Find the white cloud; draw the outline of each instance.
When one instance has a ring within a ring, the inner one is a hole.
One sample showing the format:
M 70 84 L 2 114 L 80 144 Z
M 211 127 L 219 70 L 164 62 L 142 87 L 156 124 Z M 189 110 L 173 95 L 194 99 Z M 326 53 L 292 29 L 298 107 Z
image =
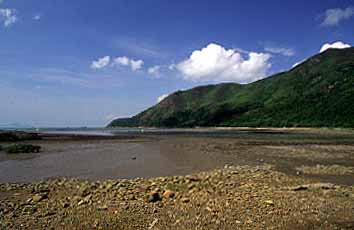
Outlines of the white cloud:
M 131 71 L 136 71 L 142 68 L 144 61 L 142 60 L 134 60 L 129 58 L 125 56 L 121 56 L 123 57 L 118 57 L 114 59 L 114 63 L 115 65 L 130 66 L 130 68 L 133 70 Z
M 156 66 L 151 67 L 148 69 L 148 73 L 151 75 L 156 76 L 154 77 L 158 77 L 160 76 L 160 72 L 161 66 L 156 65 Z
M 136 60 L 131 60 L 131 67 L 133 71 L 137 71 L 137 70 L 141 69 L 144 63 L 142 60 L 138 60 L 134 61 Z
M 128 66 L 130 62 L 130 59 L 124 56 L 122 57 L 118 57 L 113 61 L 116 63 L 124 66 Z
M 325 18 L 321 25 L 324 26 L 333 26 L 337 25 L 342 21 L 351 17 L 354 16 L 354 8 L 352 7 L 348 7 L 344 9 L 337 8 L 331 9 L 326 10 L 325 14 Z
M 37 21 L 41 20 L 41 15 L 39 14 L 37 14 L 33 16 L 33 20 Z
M 296 62 L 296 63 L 292 65 L 292 69 L 293 68 L 299 65 L 305 61 L 303 60 L 304 61 Z
M 194 51 L 189 58 L 176 65 L 176 67 L 183 75 L 184 79 L 197 82 L 210 81 L 232 81 L 242 83 L 248 83 L 265 77 L 268 70 L 272 65 L 268 62 L 271 56 L 271 55 L 263 53 L 258 53 L 252 52 L 248 53 L 248 59 L 246 60 L 234 49 L 226 49 L 219 45 L 211 43 L 207 47 Z
M 157 103 L 159 103 L 167 97 L 170 95 L 168 94 L 164 94 L 160 96 L 159 96 L 157 100 Z
M 268 46 L 264 48 L 265 51 L 276 54 L 279 54 L 290 57 L 290 56 L 294 56 L 295 55 L 295 51 L 294 50 L 290 48 L 280 47 L 279 47 Z
M 352 46 L 341 41 L 336 41 L 338 42 L 330 43 L 326 43 L 323 45 L 322 46 L 319 52 L 320 53 L 321 53 L 327 50 L 332 48 L 335 49 L 342 49 L 351 47 Z M 301 61 L 294 64 L 292 67 L 293 68 L 306 61 L 308 59 L 305 59 Z
M 172 71 L 175 70 L 176 66 L 175 64 L 170 64 L 168 67 L 168 69 Z
M 15 23 L 17 21 L 16 10 L 12 9 L 4 8 L 0 8 L 0 24 L 3 24 L 4 27 L 8 27 Z
M 101 69 L 107 66 L 110 62 L 110 56 L 106 56 L 101 58 L 100 57 L 97 61 L 93 61 L 91 65 L 91 68 L 94 69 Z
M 321 48 L 320 51 L 320 53 L 325 51 L 331 48 L 338 49 L 342 49 L 351 47 L 351 45 L 343 43 L 342 41 L 338 41 L 331 44 L 329 43 L 324 44 Z
M 142 68 L 144 61 L 140 60 L 134 60 L 129 58 L 125 56 L 121 56 L 123 57 L 118 57 L 113 59 L 112 61 L 112 65 L 111 66 L 119 65 L 122 66 L 128 66 L 130 67 L 132 71 L 136 71 Z M 93 69 L 101 69 L 109 65 L 111 61 L 111 57 L 110 56 L 106 56 L 92 62 L 91 67 Z
M 306 61 L 308 60 L 306 59 L 304 59 L 300 61 L 295 63 L 295 64 L 292 65 L 292 68 L 294 68 L 299 65 L 305 62 Z

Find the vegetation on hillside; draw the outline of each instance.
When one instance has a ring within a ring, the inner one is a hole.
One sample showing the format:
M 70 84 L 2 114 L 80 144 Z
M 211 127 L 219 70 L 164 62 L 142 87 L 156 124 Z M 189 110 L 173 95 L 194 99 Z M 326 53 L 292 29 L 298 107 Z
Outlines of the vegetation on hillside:
M 245 85 L 230 83 L 197 87 L 189 90 L 175 92 L 158 104 L 131 118 L 119 119 L 113 121 L 109 126 L 141 126 L 174 127 L 219 126 L 280 127 L 354 127 L 354 47 L 345 49 L 330 49 L 320 54 L 314 56 L 289 71 L 278 74 L 256 82 Z

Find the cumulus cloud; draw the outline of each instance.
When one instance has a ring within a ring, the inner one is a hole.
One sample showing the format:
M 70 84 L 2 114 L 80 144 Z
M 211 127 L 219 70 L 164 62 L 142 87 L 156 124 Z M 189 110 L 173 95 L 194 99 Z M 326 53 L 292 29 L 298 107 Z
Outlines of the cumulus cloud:
M 338 42 L 330 43 L 326 43 L 323 45 L 322 46 L 319 52 L 320 53 L 321 53 L 331 48 L 336 49 L 342 49 L 351 47 L 352 46 L 341 41 L 336 41 Z M 293 68 L 306 61 L 306 59 L 303 60 L 294 64 L 292 67 Z
M 128 66 L 133 70 L 131 71 L 136 71 L 142 68 L 144 61 L 142 60 L 134 60 L 129 58 L 125 56 L 121 56 L 123 57 L 118 57 L 114 59 L 114 63 L 115 65 Z
M 279 54 L 290 57 L 290 56 L 294 56 L 295 55 L 295 51 L 294 50 L 290 48 L 280 47 L 279 47 L 268 46 L 264 48 L 265 51 L 276 54 Z
M 160 76 L 160 72 L 161 66 L 156 65 L 156 66 L 151 67 L 148 69 L 148 73 L 153 76 L 157 77 Z
M 12 9 L 4 8 L 0 8 L 0 24 L 3 24 L 4 27 L 8 27 L 15 23 L 17 21 L 16 10 Z
M 258 53 L 252 52 L 248 53 L 248 59 L 244 59 L 241 54 L 234 49 L 226 49 L 218 44 L 210 43 L 208 46 L 196 51 L 192 52 L 189 58 L 176 65 L 176 69 L 182 73 L 184 79 L 197 82 L 210 81 L 232 81 L 242 83 L 246 83 L 261 79 L 265 77 L 268 70 L 271 66 L 269 62 L 271 55 L 263 53 Z
M 107 66 L 108 64 L 109 66 L 110 60 L 110 56 L 106 56 L 101 58 L 100 57 L 97 61 L 93 61 L 91 65 L 91 68 L 94 69 L 101 69 Z
M 331 48 L 338 49 L 342 49 L 351 47 L 351 45 L 343 43 L 342 41 L 338 41 L 331 44 L 329 43 L 324 44 L 321 48 L 320 51 L 320 53 L 325 51 Z
M 348 7 L 344 9 L 337 8 L 331 9 L 326 10 L 324 20 L 321 25 L 324 26 L 333 26 L 337 25 L 342 21 L 351 18 L 353 15 L 354 17 L 354 8 L 352 7 Z
M 170 95 L 168 94 L 164 94 L 160 96 L 159 96 L 157 100 L 157 103 L 161 102 L 163 100 Z

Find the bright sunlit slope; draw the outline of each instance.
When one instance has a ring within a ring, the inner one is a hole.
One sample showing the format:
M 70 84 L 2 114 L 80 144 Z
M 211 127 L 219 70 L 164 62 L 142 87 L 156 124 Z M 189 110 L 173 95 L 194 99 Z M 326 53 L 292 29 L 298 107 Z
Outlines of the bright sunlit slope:
M 344 49 L 331 49 L 310 58 L 301 64 L 290 70 L 250 84 L 244 85 L 229 83 L 197 87 L 189 90 L 175 92 L 156 105 L 131 118 L 113 120 L 109 126 L 141 126 L 174 127 L 217 126 L 284 127 L 300 126 L 305 127 L 354 127 L 354 47 Z

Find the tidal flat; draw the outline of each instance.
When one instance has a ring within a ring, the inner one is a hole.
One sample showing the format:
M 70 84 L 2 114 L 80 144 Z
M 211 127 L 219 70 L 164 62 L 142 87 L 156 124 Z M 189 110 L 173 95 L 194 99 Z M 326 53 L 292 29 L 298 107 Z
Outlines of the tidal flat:
M 223 129 L 192 132 L 185 131 L 141 133 L 107 136 L 60 134 L 41 134 L 41 140 L 23 141 L 31 144 L 40 145 L 42 149 L 41 153 L 10 155 L 0 151 L 0 228 L 5 229 L 85 229 L 89 228 L 106 229 L 235 229 L 235 227 L 243 229 L 349 229 L 354 227 L 354 175 L 352 171 L 354 164 L 354 132 L 349 130 L 311 129 Z

